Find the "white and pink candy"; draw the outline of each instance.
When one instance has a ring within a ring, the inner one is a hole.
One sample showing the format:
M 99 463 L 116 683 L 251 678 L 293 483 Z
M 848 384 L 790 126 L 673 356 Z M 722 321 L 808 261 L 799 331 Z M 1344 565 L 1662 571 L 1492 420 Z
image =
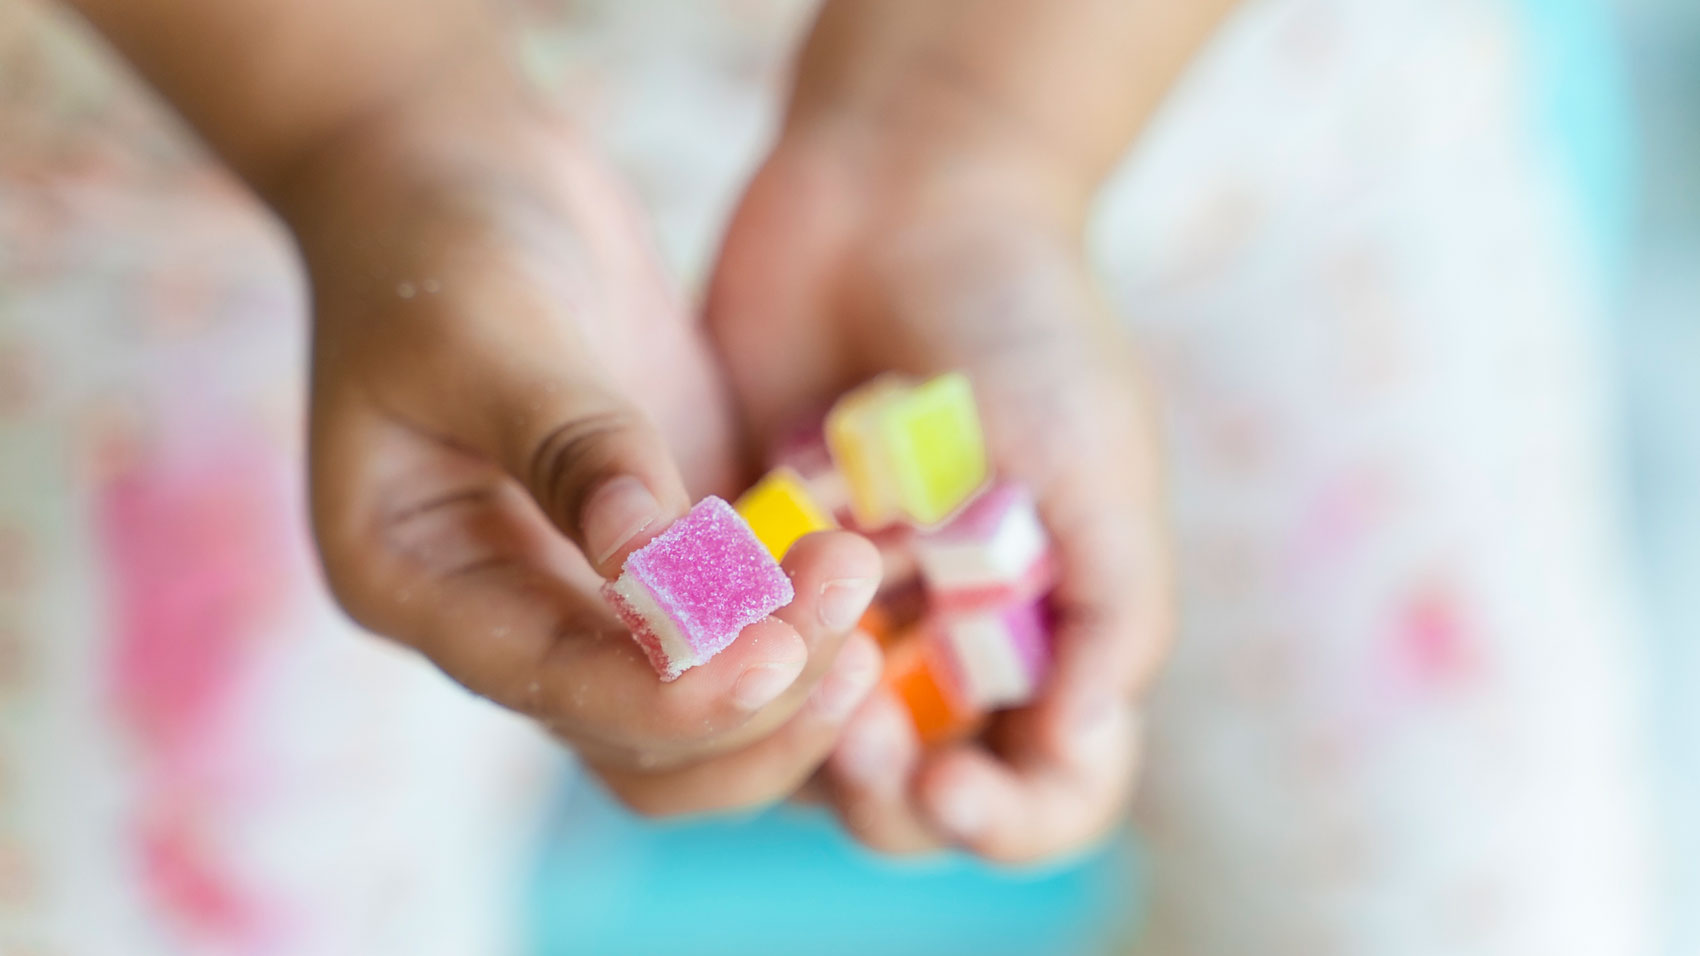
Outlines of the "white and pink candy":
M 793 599 L 794 593 L 790 579 L 736 511 L 722 499 L 711 496 L 702 500 L 659 536 L 629 556 L 618 579 L 603 586 L 603 595 L 626 625 L 663 681 L 672 681 L 689 668 L 702 664 L 733 642 L 744 627 L 761 620 Z
M 1051 662 L 1051 628 L 1042 599 L 1032 599 L 993 610 L 940 619 L 934 623 L 935 635 L 945 645 L 961 695 L 973 707 L 985 710 L 1024 705 L 1033 699 L 1042 684 Z
M 999 482 L 982 493 L 942 528 L 916 538 L 913 549 L 935 611 L 949 614 L 1000 607 L 1034 598 L 1049 590 L 1054 580 L 1054 564 L 1049 539 L 1039 517 L 1032 494 L 1023 486 L 1013 482 Z

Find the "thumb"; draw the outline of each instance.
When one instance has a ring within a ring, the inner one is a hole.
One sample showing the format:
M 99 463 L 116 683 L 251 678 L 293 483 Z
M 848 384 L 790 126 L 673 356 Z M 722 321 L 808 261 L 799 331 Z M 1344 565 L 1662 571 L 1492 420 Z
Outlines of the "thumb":
M 546 384 L 539 388 L 501 387 L 490 396 L 499 445 L 491 449 L 501 466 L 522 484 L 556 528 L 572 539 L 597 573 L 608 579 L 617 575 L 627 556 L 685 512 L 691 503 L 676 463 L 658 429 L 641 409 L 608 386 L 591 383 L 568 387 Z
M 616 577 L 627 555 L 659 532 L 689 508 L 690 501 L 678 469 L 658 430 L 637 407 L 604 393 L 586 405 L 562 409 L 522 440 L 515 478 L 523 482 L 552 522 L 573 540 L 601 576 Z

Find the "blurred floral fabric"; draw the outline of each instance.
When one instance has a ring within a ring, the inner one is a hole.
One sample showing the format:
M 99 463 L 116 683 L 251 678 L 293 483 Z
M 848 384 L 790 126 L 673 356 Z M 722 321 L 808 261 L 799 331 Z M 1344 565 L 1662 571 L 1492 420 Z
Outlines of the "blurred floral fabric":
M 1593 234 L 1562 141 L 1548 125 L 1536 6 L 1486 0 L 1265 0 L 1249 3 L 1197 67 L 1112 185 L 1092 237 L 1106 285 L 1145 347 L 1168 414 L 1185 617 L 1177 656 L 1155 699 L 1140 821 L 1151 851 L 1150 951 L 1219 954 L 1607 954 L 1643 952 L 1649 927 L 1629 623 L 1613 516 Z M 409 654 L 356 634 L 330 608 L 314 569 L 300 505 L 305 308 L 298 273 L 279 229 L 67 15 L 36 0 L 0 5 L 0 953 L 19 954 L 521 953 L 528 845 L 563 758 L 518 721 L 468 696 Z M 659 243 L 688 285 L 700 284 L 718 227 L 773 123 L 788 50 L 809 5 L 791 0 L 536 3 L 522 49 L 531 70 L 596 136 L 654 209 Z
M 352 633 L 325 600 L 306 538 L 300 461 L 305 331 L 301 285 L 283 237 L 239 186 L 196 150 L 182 130 L 60 9 L 28 1 L 0 5 L 0 953 L 12 954 L 462 953 L 510 949 L 523 876 L 515 864 L 546 775 L 539 742 L 516 721 L 470 698 L 401 650 Z
M 1155 708 L 1143 808 L 1154 855 L 1153 953 L 1648 953 L 1655 929 L 1648 896 L 1646 780 L 1635 678 L 1639 631 L 1627 588 L 1610 411 L 1601 226 L 1587 177 L 1603 170 L 1568 140 L 1553 99 L 1587 75 L 1543 42 L 1583 5 L 1435 0 L 1358 3 L 1299 0 L 1248 7 L 1136 154 L 1102 216 L 1099 251 L 1110 286 L 1147 345 L 1170 415 L 1185 627 Z M 1594 134 L 1622 134 L 1603 116 Z

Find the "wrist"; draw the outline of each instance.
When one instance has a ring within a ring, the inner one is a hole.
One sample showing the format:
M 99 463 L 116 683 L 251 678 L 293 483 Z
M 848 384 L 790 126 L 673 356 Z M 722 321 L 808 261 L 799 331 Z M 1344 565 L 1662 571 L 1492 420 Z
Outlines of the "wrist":
M 315 284 L 355 276 L 368 258 L 388 262 L 410 249 L 415 256 L 452 257 L 457 248 L 538 250 L 554 263 L 555 279 L 580 278 L 585 251 L 574 237 L 603 228 L 616 219 L 620 192 L 568 121 L 524 89 L 514 89 L 402 104 L 321 144 L 265 196 L 292 234 Z
M 904 208 L 974 205 L 1049 219 L 1071 230 L 1082 229 L 1101 176 L 1089 161 L 1025 122 L 1016 107 L 991 96 L 980 96 L 945 78 L 943 71 L 917 66 L 908 71 L 909 79 L 869 84 L 846 83 L 810 88 L 805 77 L 787 115 L 780 147 L 825 155 L 867 195 L 895 198 Z
M 837 106 L 806 113 L 792 112 L 773 155 L 815 171 L 809 178 L 834 185 L 840 195 L 855 197 L 866 219 L 882 220 L 881 229 L 897 223 L 969 217 L 1015 219 L 1042 225 L 1064 236 L 1082 233 L 1097 183 L 1068 164 L 985 130 L 945 128 L 941 123 L 927 123 L 919 109 L 895 115 Z
M 368 207 L 389 197 L 488 178 L 491 166 L 519 164 L 538 149 L 539 127 L 557 123 L 518 77 L 500 68 L 465 71 L 424 84 L 367 109 L 349 111 L 341 121 L 273 156 L 265 177 L 249 177 L 259 195 L 298 236 L 313 232 L 318 224 L 340 212 Z

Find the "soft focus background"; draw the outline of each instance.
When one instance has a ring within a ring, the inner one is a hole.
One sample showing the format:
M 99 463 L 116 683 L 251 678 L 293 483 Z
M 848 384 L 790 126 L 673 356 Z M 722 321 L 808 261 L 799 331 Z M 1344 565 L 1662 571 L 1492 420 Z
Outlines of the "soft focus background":
M 1293 896 L 1412 858 L 1396 837 L 1341 837 L 1318 868 L 1239 873 L 1230 857 L 1284 826 L 1309 826 L 1266 786 L 1290 763 L 1319 819 L 1359 807 L 1338 792 L 1409 791 L 1460 816 L 1517 803 L 1514 790 L 1442 789 L 1424 769 L 1457 770 L 1445 753 L 1355 775 L 1339 769 L 1359 737 L 1286 751 L 1233 735 L 1245 723 L 1368 727 L 1370 746 L 1396 750 L 1433 699 L 1470 702 L 1478 653 L 1513 659 L 1545 693 L 1491 688 L 1486 697 L 1536 701 L 1524 726 L 1487 710 L 1489 733 L 1568 736 L 1551 714 L 1609 715 L 1619 695 L 1634 704 L 1627 753 L 1576 741 L 1581 776 L 1607 777 L 1559 827 L 1494 847 L 1513 859 L 1435 920 L 1471 942 L 1397 945 L 1399 920 L 1369 905 L 1327 910 L 1356 928 L 1325 944 L 1245 947 L 1227 933 L 1197 952 L 1559 952 L 1530 943 L 1486 944 L 1519 866 L 1612 856 L 1623 820 L 1648 827 L 1659 877 L 1652 953 L 1700 951 L 1700 417 L 1700 7 L 1689 0 L 1252 1 L 1117 178 L 1094 237 L 1108 286 L 1150 344 L 1159 383 L 1176 397 L 1179 443 L 1183 558 L 1201 651 L 1181 658 L 1163 715 L 1180 727 L 1158 765 L 1146 816 L 1156 847 L 1214 847 L 1227 856 L 1176 867 L 1192 908 L 1244 906 L 1246 927 L 1260 926 L 1256 887 L 1290 882 Z M 1088 953 L 1132 945 L 1157 876 L 1131 835 L 1086 859 L 1016 874 L 953 859 L 897 864 L 862 855 L 816 812 L 784 807 L 754 818 L 650 826 L 626 817 L 530 729 L 462 693 L 419 661 L 349 629 L 321 595 L 300 515 L 302 296 L 283 236 L 72 19 L 43 0 L 0 0 L 0 956 L 203 954 Z M 771 128 L 788 45 L 810 8 L 800 0 L 532 2 L 522 49 L 529 68 L 600 140 L 655 212 L 659 244 L 688 285 L 699 286 L 724 215 Z M 1369 697 L 1294 716 L 1279 702 L 1352 684 L 1346 676 L 1283 685 L 1273 676 L 1308 665 L 1278 642 L 1216 642 L 1268 607 L 1258 543 L 1246 528 L 1292 525 L 1291 567 L 1271 578 L 1354 634 L 1387 624 L 1400 653 Z M 1578 529 L 1501 532 L 1491 508 L 1401 505 L 1400 492 L 1450 456 L 1492 455 L 1496 432 L 1458 432 L 1477 418 L 1545 436 L 1590 462 L 1543 513 Z M 1402 571 L 1429 525 L 1453 523 L 1467 554 L 1507 536 L 1540 553 L 1599 544 L 1549 577 Z M 1285 430 L 1256 414 L 1374 402 L 1383 379 L 1427 362 L 1441 368 L 1385 419 L 1340 417 Z M 1395 454 L 1391 473 L 1332 466 L 1363 434 L 1406 426 L 1444 436 L 1433 452 Z M 1312 346 L 1339 332 L 1358 391 L 1331 392 L 1311 381 Z M 1577 653 L 1528 606 L 1592 620 L 1613 645 Z M 1234 498 L 1221 461 L 1260 483 L 1255 462 L 1309 456 L 1281 473 L 1282 492 Z M 1190 804 L 1226 810 L 1215 844 L 1175 825 Z M 1538 622 L 1505 649 L 1473 636 L 1480 621 Z M 1473 342 L 1514 357 L 1486 371 L 1445 360 Z M 1286 518 L 1305 487 L 1324 487 L 1314 521 Z M 1468 724 L 1419 735 L 1431 747 L 1480 735 Z M 1524 408 L 1500 398 L 1525 387 L 1556 398 Z M 1548 580 L 1589 582 L 1589 597 L 1541 590 Z M 1245 660 L 1217 683 L 1217 658 Z
M 1647 600 L 1654 742 L 1662 773 L 1663 859 L 1671 881 L 1675 929 L 1669 953 L 1700 953 L 1700 768 L 1700 286 L 1700 5 L 1674 0 L 1625 0 L 1622 6 L 1623 55 L 1632 92 L 1638 142 L 1636 227 L 1629 246 L 1618 317 L 1621 371 L 1629 439 L 1628 466 L 1639 566 Z

